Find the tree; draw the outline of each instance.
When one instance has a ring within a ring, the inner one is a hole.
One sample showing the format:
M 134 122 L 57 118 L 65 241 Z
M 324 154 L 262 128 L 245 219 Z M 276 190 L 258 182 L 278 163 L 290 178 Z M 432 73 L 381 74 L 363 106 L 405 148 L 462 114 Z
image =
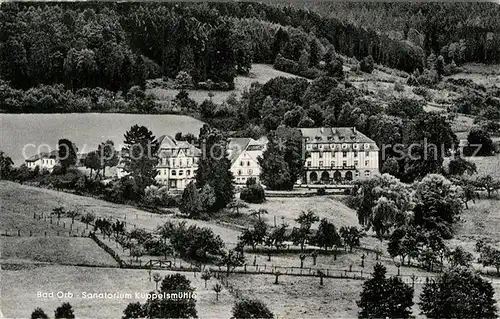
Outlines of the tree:
M 145 249 L 141 246 L 143 245 L 134 245 L 130 250 L 130 254 L 131 256 L 136 258 L 136 260 L 137 262 L 139 258 L 145 254 Z
M 363 72 L 368 73 L 372 73 L 374 68 L 374 60 L 372 56 L 370 55 L 364 58 L 363 59 L 360 64 L 360 70 Z
M 146 316 L 145 310 L 142 305 L 138 302 L 134 303 L 129 303 L 123 312 L 124 314 L 122 317 L 122 319 L 142 318 Z
M 232 318 L 237 319 L 250 319 L 254 318 L 269 319 L 274 318 L 274 315 L 262 301 L 255 299 L 244 299 L 242 300 L 238 300 L 233 307 L 232 312 Z
M 218 283 L 213 286 L 213 289 L 216 294 L 216 301 L 218 301 L 220 292 L 222 291 L 222 286 Z
M 462 157 L 458 157 L 456 158 L 451 160 L 448 165 L 449 169 L 449 174 L 452 175 L 460 176 L 466 173 L 469 175 L 473 175 L 473 174 L 477 173 L 477 169 L 476 164 L 466 160 Z
M 469 133 L 467 139 L 468 145 L 464 149 L 464 154 L 468 156 L 472 155 L 481 156 L 489 156 L 494 154 L 495 148 L 492 140 L 489 133 L 480 128 L 473 128 Z
M 360 308 L 359 316 L 362 318 L 409 318 L 411 315 L 411 308 L 413 305 L 413 289 L 398 277 L 386 278 L 386 268 L 378 262 L 374 267 L 373 277 L 364 282 L 363 286 L 363 290 L 360 295 L 360 300 L 356 302 Z
M 373 218 L 371 222 L 372 227 L 375 231 L 378 238 L 382 238 L 388 232 L 390 228 L 394 226 L 395 221 L 398 217 L 402 218 L 399 210 L 395 203 L 385 197 L 380 197 L 373 208 Z
M 102 167 L 103 172 L 102 176 L 105 177 L 105 171 L 106 167 L 113 167 L 117 165 L 119 161 L 118 151 L 115 150 L 114 146 L 114 142 L 110 140 L 105 141 L 107 142 L 101 143 L 98 147 L 98 153 L 100 160 L 100 164 Z
M 4 152 L 0 150 L 0 179 L 6 179 L 10 177 L 12 171 L 12 167 L 14 164 L 11 158 L 4 153 Z
M 211 207 L 206 207 L 209 211 L 214 212 L 226 207 L 234 199 L 234 178 L 230 170 L 231 163 L 227 155 L 227 138 L 219 130 L 212 128 L 205 124 L 200 130 L 200 140 L 202 144 L 202 155 L 196 173 L 196 186 L 203 188 L 207 183 L 212 188 L 215 194 L 215 201 Z
M 160 293 L 166 293 L 170 294 L 171 298 L 148 299 L 148 300 L 144 306 L 145 315 L 149 318 L 197 318 L 196 303 L 196 299 L 190 297 L 186 298 L 179 295 L 177 297 L 173 296 L 172 292 L 192 293 L 195 289 L 191 286 L 191 282 L 182 274 L 177 273 L 175 274 L 165 276 L 161 284 Z
M 242 252 L 235 249 L 231 250 L 225 251 L 223 251 L 221 256 L 218 262 L 219 265 L 227 267 L 226 268 L 226 275 L 229 276 L 231 270 L 238 266 L 240 266 L 244 264 L 245 260 Z
M 175 88 L 183 90 L 189 89 L 193 88 L 193 80 L 189 73 L 185 71 L 180 71 L 177 75 L 175 79 Z
M 332 247 L 341 245 L 341 239 L 334 224 L 330 222 L 325 218 L 323 218 L 320 223 L 318 229 L 314 238 L 314 242 L 320 247 L 324 247 L 325 251 Z
M 459 246 L 447 254 L 448 259 L 452 267 L 462 266 L 466 267 L 470 266 L 470 265 L 473 260 L 473 255 L 465 250 L 465 249 Z
M 474 183 L 476 186 L 485 189 L 488 195 L 488 198 L 490 198 L 492 193 L 496 191 L 497 192 L 500 188 L 500 180 L 498 180 L 494 179 L 491 175 L 485 175 L 487 176 L 482 176 L 476 179 Z
M 414 209 L 414 224 L 419 225 L 428 230 L 437 230 L 443 238 L 447 239 L 451 238 L 453 232 L 452 227 L 454 223 L 463 210 L 462 203 L 462 191 L 461 187 L 457 186 L 441 175 L 433 174 L 429 174 L 416 185 L 415 197 L 417 204 Z
M 99 158 L 98 152 L 94 151 L 88 153 L 84 160 L 84 166 L 89 169 L 90 169 L 90 178 L 92 178 L 93 171 L 97 172 L 96 173 L 96 178 L 98 175 L 98 171 L 102 168 L 101 163 L 100 156 Z
M 194 181 L 191 181 L 186 187 L 183 192 L 181 200 L 179 204 L 179 211 L 184 214 L 192 218 L 195 217 L 199 217 L 203 211 L 203 207 L 200 194 L 196 186 Z
M 299 216 L 299 217 L 294 220 L 301 226 L 298 228 L 293 228 L 291 236 L 295 244 L 300 244 L 301 249 L 303 252 L 306 241 L 311 240 L 311 230 L 312 224 L 319 221 L 319 217 L 315 213 L 315 212 L 310 210 L 308 211 L 302 211 Z
M 269 133 L 267 147 L 262 156 L 257 159 L 261 168 L 260 179 L 264 185 L 273 190 L 291 190 L 298 178 L 302 173 L 303 168 L 302 151 L 302 138 L 299 130 L 285 127 L 280 127 L 275 131 Z
M 124 143 L 125 145 L 122 150 L 122 156 L 124 164 L 124 169 L 133 178 L 139 189 L 140 194 L 143 195 L 146 187 L 155 183 L 155 178 L 158 173 L 156 166 L 158 162 L 157 152 L 159 148 L 159 144 L 152 132 L 144 126 L 133 125 L 130 130 L 126 132 L 124 136 L 125 140 Z
M 48 315 L 40 308 L 36 308 L 32 313 L 31 315 L 31 319 L 49 319 Z
M 208 269 L 204 271 L 201 276 L 201 279 L 204 280 L 205 286 L 206 289 L 207 285 L 207 281 L 211 279 L 212 275 L 210 271 Z
M 464 267 L 457 267 L 446 271 L 440 275 L 435 279 L 427 281 L 423 289 L 420 299 L 419 305 L 423 314 L 430 318 L 496 318 L 497 311 L 495 305 L 494 290 L 490 282 L 483 278 L 477 273 Z
M 59 307 L 55 310 L 54 318 L 57 319 L 74 319 L 75 317 L 74 312 L 72 307 L 68 302 L 64 303 Z
M 77 160 L 77 149 L 76 147 L 70 140 L 66 139 L 60 139 L 58 143 L 58 154 L 59 164 L 61 165 L 63 172 L 66 172 L 68 168 L 75 165 Z
M 345 248 L 349 247 L 351 253 L 354 247 L 359 247 L 360 245 L 360 238 L 364 235 L 357 227 L 353 226 L 348 227 L 344 226 L 340 228 L 340 234 L 343 241 Z
M 266 240 L 266 245 L 270 247 L 274 247 L 278 250 L 284 247 L 283 243 L 287 240 L 287 236 L 286 232 L 287 232 L 288 225 L 284 224 L 282 224 L 271 231 Z

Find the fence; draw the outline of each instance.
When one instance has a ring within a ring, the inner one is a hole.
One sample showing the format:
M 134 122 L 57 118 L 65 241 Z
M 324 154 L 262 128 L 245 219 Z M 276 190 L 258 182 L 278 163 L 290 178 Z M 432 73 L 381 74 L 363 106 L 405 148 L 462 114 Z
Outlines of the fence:
M 89 236 L 94 242 L 103 249 L 109 254 L 116 260 L 120 267 L 120 268 L 124 268 L 126 265 L 118 254 L 111 248 L 102 241 L 92 232 L 91 232 Z

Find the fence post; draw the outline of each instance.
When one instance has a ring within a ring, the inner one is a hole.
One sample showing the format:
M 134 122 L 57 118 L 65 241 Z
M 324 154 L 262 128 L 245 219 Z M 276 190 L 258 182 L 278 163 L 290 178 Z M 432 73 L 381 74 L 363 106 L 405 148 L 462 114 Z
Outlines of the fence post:
M 44 234 L 45 237 L 47 237 L 47 231 L 45 231 Z
M 59 229 L 57 232 L 57 236 L 59 236 Z
M 36 212 L 34 212 L 33 215 L 33 219 L 36 219 Z
M 18 236 L 20 236 L 20 230 L 18 228 Z
M 32 231 L 30 229 L 30 233 L 29 235 L 31 238 L 32 235 Z

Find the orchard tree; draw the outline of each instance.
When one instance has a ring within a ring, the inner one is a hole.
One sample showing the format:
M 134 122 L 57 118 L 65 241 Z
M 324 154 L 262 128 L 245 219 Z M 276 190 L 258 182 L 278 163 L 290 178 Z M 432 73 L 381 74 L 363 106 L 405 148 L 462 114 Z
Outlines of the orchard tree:
M 233 307 L 232 312 L 232 318 L 237 319 L 253 319 L 251 318 L 269 319 L 274 318 L 274 315 L 262 301 L 255 299 L 244 299 L 236 301 Z
M 349 247 L 349 250 L 351 253 L 354 247 L 359 247 L 360 245 L 360 240 L 364 235 L 361 230 L 354 226 L 349 227 L 344 226 L 340 228 L 340 235 L 342 239 L 345 248 Z
M 276 248 L 276 250 L 279 250 L 285 247 L 284 242 L 288 239 L 287 235 L 287 231 L 288 225 L 284 224 L 282 224 L 272 230 L 267 237 L 266 242 L 266 246 Z
M 461 266 L 467 267 L 471 265 L 471 263 L 473 260 L 473 255 L 465 250 L 463 247 L 458 246 L 455 249 L 448 252 L 447 257 L 452 267 Z
M 93 151 L 88 153 L 84 160 L 84 163 L 83 163 L 86 168 L 90 169 L 90 178 L 92 178 L 92 175 L 94 171 L 96 172 L 95 177 L 97 178 L 98 174 L 99 176 L 99 171 L 102 169 L 101 162 L 100 158 L 97 151 Z
M 386 278 L 386 268 L 378 262 L 374 267 L 373 277 L 364 282 L 363 287 L 363 291 L 361 292 L 360 299 L 357 303 L 360 309 L 359 318 L 411 318 L 411 309 L 413 305 L 413 295 L 414 291 L 412 287 L 405 283 L 398 277 Z
M 422 310 L 422 314 L 430 318 L 497 318 L 497 311 L 495 305 L 494 290 L 490 282 L 474 271 L 463 267 L 457 267 L 448 270 L 441 274 L 435 279 L 427 281 L 423 289 L 420 299 L 419 305 Z
M 209 271 L 208 269 L 204 271 L 201 276 L 201 279 L 204 280 L 205 288 L 207 288 L 207 281 L 211 279 L 212 275 L 210 271 L 210 269 Z
M 315 244 L 325 249 L 325 251 L 335 246 L 340 246 L 342 242 L 339 234 L 334 224 L 330 222 L 325 218 L 323 218 L 320 223 L 314 239 Z
M 235 267 L 243 265 L 245 261 L 245 259 L 242 252 L 235 249 L 232 250 L 224 251 L 223 251 L 221 256 L 218 262 L 219 265 L 227 267 L 226 268 L 226 275 L 229 276 L 231 269 L 232 271 Z
M 494 179 L 491 175 L 486 175 L 477 178 L 474 183 L 477 187 L 484 188 L 488 194 L 488 198 L 491 198 L 491 194 L 494 192 L 498 192 L 499 189 L 500 191 L 500 180 L 498 180 Z
M 315 213 L 314 211 L 310 210 L 308 211 L 302 211 L 299 216 L 299 217 L 294 220 L 300 225 L 298 228 L 293 228 L 291 236 L 294 244 L 300 244 L 301 250 L 304 250 L 305 243 L 311 239 L 311 230 L 312 224 L 319 221 L 319 217 Z

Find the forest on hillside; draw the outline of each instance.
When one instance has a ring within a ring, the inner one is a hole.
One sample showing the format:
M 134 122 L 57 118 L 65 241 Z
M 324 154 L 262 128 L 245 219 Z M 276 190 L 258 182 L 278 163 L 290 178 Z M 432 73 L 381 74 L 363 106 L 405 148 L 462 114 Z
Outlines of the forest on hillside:
M 469 62 L 500 63 L 500 4 L 487 2 L 355 2 L 325 2 L 314 4 L 309 2 L 305 5 L 322 16 L 331 18 L 360 27 L 368 28 L 391 37 L 392 39 L 407 40 L 423 48 L 428 55 L 432 52 L 442 55 L 445 59 L 453 60 L 457 63 Z
M 216 83 L 227 82 L 223 88 L 232 89 L 234 77 L 239 73 L 248 72 L 250 63 L 273 63 L 280 53 L 284 58 L 297 62 L 305 52 L 310 65 L 315 67 L 332 46 L 339 53 L 360 59 L 371 54 L 376 62 L 408 71 L 422 67 L 422 51 L 407 41 L 392 40 L 371 30 L 340 22 L 336 19 L 324 18 L 317 14 L 290 6 L 278 7 L 263 4 L 235 3 L 112 3 L 3 3 L 0 8 L 0 78 L 11 83 L 14 88 L 25 89 L 42 84 L 64 84 L 66 88 L 73 90 L 91 87 L 99 87 L 113 91 L 126 90 L 135 85 L 144 85 L 145 79 L 161 76 L 175 77 L 180 70 L 188 71 L 195 83 L 211 80 Z

